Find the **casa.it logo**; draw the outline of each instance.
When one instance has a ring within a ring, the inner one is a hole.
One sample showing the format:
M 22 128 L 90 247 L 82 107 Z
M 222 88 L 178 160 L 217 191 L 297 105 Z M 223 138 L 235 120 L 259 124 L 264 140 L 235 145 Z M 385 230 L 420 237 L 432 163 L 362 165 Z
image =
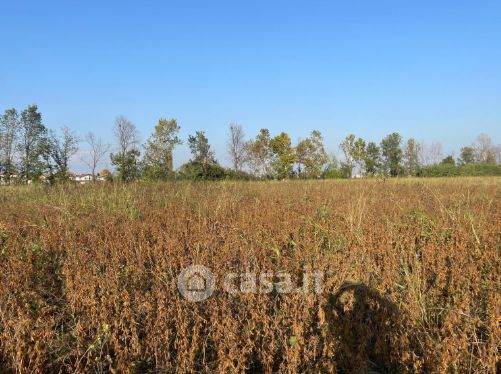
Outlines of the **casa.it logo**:
M 238 273 L 229 273 L 224 276 L 221 283 L 222 290 L 231 295 L 242 294 L 268 294 L 273 293 L 282 294 L 301 293 L 305 294 L 313 292 L 319 295 L 322 291 L 323 273 L 319 271 L 311 271 L 305 266 L 301 279 L 297 279 L 297 283 L 293 282 L 293 277 L 288 273 L 284 271 L 255 273 L 250 272 Z M 208 299 L 214 293 L 216 280 L 214 275 L 210 269 L 201 265 L 194 265 L 186 268 L 179 274 L 177 283 L 180 294 L 187 300 L 193 302 L 200 302 Z
M 194 265 L 186 268 L 178 275 L 178 289 L 182 296 L 187 300 L 193 302 L 199 302 L 208 299 L 214 291 L 215 287 L 215 278 L 211 270 L 204 266 L 200 265 Z

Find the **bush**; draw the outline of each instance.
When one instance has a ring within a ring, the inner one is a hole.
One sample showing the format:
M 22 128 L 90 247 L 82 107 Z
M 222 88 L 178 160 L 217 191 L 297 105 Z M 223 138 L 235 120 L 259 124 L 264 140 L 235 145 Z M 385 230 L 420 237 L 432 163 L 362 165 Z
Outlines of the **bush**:
M 423 167 L 418 170 L 416 175 L 419 177 L 441 177 L 464 176 L 501 176 L 501 165 L 489 164 L 470 164 L 464 165 L 442 164 L 437 164 Z
M 335 179 L 348 178 L 346 171 L 336 167 L 329 167 L 323 172 L 322 177 L 322 178 L 327 179 Z
M 200 180 L 223 180 L 227 179 L 236 180 L 250 180 L 257 179 L 252 175 L 242 171 L 237 171 L 223 167 L 218 164 L 208 164 L 204 165 L 201 163 L 195 161 L 191 161 L 181 166 L 177 174 L 177 179 Z

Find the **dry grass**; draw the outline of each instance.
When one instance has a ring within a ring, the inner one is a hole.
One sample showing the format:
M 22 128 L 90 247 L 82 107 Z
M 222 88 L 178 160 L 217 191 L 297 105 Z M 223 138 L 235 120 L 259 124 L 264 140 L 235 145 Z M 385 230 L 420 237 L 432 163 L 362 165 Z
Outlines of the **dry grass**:
M 50 372 L 293 372 L 495 372 L 500 369 L 499 360 L 501 295 L 500 290 L 501 180 L 497 178 L 432 180 L 271 182 L 185 183 L 43 187 L 0 187 L 0 371 L 25 373 Z M 212 268 L 218 280 L 229 271 L 252 271 L 283 270 L 299 277 L 305 266 L 325 272 L 322 294 L 228 294 L 219 288 L 209 300 L 193 304 L 182 299 L 175 283 L 180 270 L 190 264 L 202 264 Z

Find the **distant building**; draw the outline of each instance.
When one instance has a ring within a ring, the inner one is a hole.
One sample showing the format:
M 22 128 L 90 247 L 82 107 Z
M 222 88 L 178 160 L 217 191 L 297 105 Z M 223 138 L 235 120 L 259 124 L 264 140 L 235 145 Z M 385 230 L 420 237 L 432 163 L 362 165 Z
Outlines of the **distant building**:
M 93 180 L 92 174 L 87 173 L 79 174 L 69 173 L 69 179 L 74 182 L 78 184 L 84 184 L 92 182 Z M 6 174 L 0 173 L 0 185 L 17 184 L 20 180 L 20 176 L 17 174 L 11 174 L 9 179 Z M 103 182 L 110 178 L 111 174 L 106 169 L 105 172 L 107 173 L 101 174 L 97 174 L 94 179 L 97 181 Z M 50 184 L 50 175 L 42 175 L 38 177 L 39 183 Z M 28 180 L 24 182 L 31 185 L 33 182 L 32 180 Z
M 76 174 L 69 178 L 73 179 L 72 180 L 79 184 L 85 184 L 91 182 L 92 182 L 93 178 L 92 179 L 92 174 Z
M 18 174 L 12 174 L 8 180 L 7 175 L 3 174 L 0 174 L 0 185 L 14 184 L 18 182 L 19 176 Z

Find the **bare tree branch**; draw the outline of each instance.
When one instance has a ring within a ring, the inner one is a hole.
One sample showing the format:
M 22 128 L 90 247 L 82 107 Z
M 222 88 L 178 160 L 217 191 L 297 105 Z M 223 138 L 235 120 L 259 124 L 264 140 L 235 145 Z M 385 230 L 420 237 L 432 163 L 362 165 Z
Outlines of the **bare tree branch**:
M 247 155 L 247 144 L 244 138 L 244 132 L 242 128 L 239 124 L 235 123 L 231 123 L 229 126 L 229 138 L 227 142 L 228 152 L 232 161 L 234 170 L 240 171 L 244 165 L 246 161 Z
M 85 136 L 85 141 L 89 144 L 90 148 L 89 153 L 89 159 L 82 159 L 82 161 L 86 163 L 89 167 L 91 169 L 92 175 L 93 180 L 95 180 L 96 172 L 97 167 L 102 161 L 105 155 L 110 151 L 111 147 L 108 143 L 103 143 L 101 139 L 96 137 L 91 131 Z
M 117 116 L 115 120 L 114 134 L 117 139 L 120 154 L 124 155 L 128 151 L 136 148 L 139 142 L 137 130 L 135 125 L 126 118 L 122 116 Z

